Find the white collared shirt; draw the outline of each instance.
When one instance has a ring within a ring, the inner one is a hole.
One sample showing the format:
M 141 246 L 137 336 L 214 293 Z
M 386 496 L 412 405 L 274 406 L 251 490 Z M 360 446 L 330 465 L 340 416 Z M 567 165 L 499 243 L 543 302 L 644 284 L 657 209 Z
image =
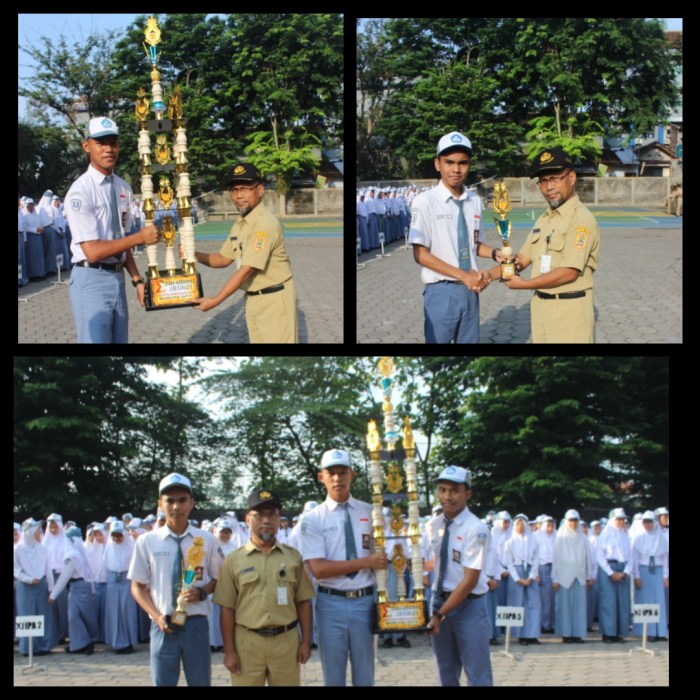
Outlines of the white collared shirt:
M 71 244 L 72 262 L 77 263 L 88 259 L 79 243 L 97 240 L 103 241 L 113 240 L 110 200 L 110 183 L 105 176 L 90 165 L 85 173 L 73 183 L 66 196 L 66 216 L 71 232 Z M 131 229 L 132 190 L 128 183 L 115 174 L 114 183 L 119 212 L 120 236 Z M 123 261 L 124 253 L 117 256 L 111 256 L 103 259 L 103 262 L 112 263 Z
M 142 535 L 137 539 L 127 575 L 129 579 L 150 586 L 152 600 L 161 614 L 171 615 L 173 611 L 172 600 L 172 579 L 177 543 L 170 535 L 174 535 L 167 525 Z M 203 571 L 197 575 L 194 586 L 199 587 L 205 586 L 210 580 L 217 578 L 222 559 L 218 553 L 219 540 L 209 532 L 195 528 L 190 524 L 184 534 L 185 539 L 180 542 L 185 563 L 187 551 L 192 544 L 194 537 L 200 536 L 204 538 L 205 552 Z M 207 597 L 204 601 L 186 604 L 187 615 L 208 615 L 210 611 L 210 603 Z
M 486 560 L 490 543 L 490 534 L 487 526 L 466 507 L 463 511 L 456 516 L 448 530 L 448 546 L 449 560 L 446 567 L 443 587 L 443 591 L 453 591 L 464 579 L 464 568 L 479 570 L 480 574 L 478 582 L 471 593 L 478 595 L 488 592 L 488 579 L 485 572 Z M 445 517 L 441 514 L 429 521 L 426 527 L 426 531 L 434 561 L 434 575 L 433 590 L 437 591 L 440 568 L 440 558 L 443 535 L 445 531 Z
M 324 559 L 332 561 L 346 561 L 345 524 L 345 511 L 340 504 L 328 496 L 322 504 L 305 514 L 301 526 L 301 549 L 304 561 L 311 559 Z M 348 502 L 350 516 L 355 542 L 357 558 L 363 558 L 370 554 L 372 527 L 372 508 L 370 504 L 362 502 L 350 496 Z M 372 569 L 361 569 L 353 579 L 345 575 L 316 580 L 319 585 L 339 590 L 354 590 L 375 585 L 375 577 Z
M 458 225 L 458 209 L 449 190 L 441 181 L 433 188 L 415 197 L 412 203 L 412 213 L 408 244 L 418 244 L 426 247 L 431 254 L 453 266 L 459 268 Z M 482 205 L 480 197 L 465 188 L 459 199 L 465 218 L 469 234 L 471 269 L 478 270 L 476 250 L 480 237 Z M 443 280 L 455 279 L 421 266 L 421 279 L 426 285 Z

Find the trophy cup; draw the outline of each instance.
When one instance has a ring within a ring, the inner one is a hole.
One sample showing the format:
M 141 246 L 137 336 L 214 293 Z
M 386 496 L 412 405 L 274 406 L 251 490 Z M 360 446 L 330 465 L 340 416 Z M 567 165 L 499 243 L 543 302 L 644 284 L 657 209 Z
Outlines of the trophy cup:
M 516 274 L 515 261 L 510 243 L 511 221 L 506 217 L 512 208 L 510 198 L 507 192 L 505 183 L 496 183 L 494 187 L 494 198 L 493 207 L 495 215 L 493 218 L 503 242 L 503 246 L 501 250 L 503 260 L 501 263 L 501 280 L 506 280 L 511 278 Z
M 193 587 L 197 574 L 197 569 L 202 567 L 205 555 L 204 542 L 203 537 L 199 536 L 194 538 L 193 543 L 188 549 L 183 566 L 182 582 L 179 586 L 177 601 L 177 607 L 171 617 L 170 627 L 179 630 L 183 630 L 187 619 L 186 604 L 182 598 L 182 593 Z
M 187 139 L 179 85 L 170 95 L 167 108 L 168 118 L 163 118 L 166 108 L 158 68 L 158 46 L 161 36 L 156 18 L 150 17 L 147 21 L 144 46 L 151 68 L 152 99 L 150 105 L 156 119 L 149 119 L 149 101 L 143 88 L 138 88 L 135 109 L 135 115 L 139 128 L 138 146 L 144 215 L 147 223 L 153 224 L 155 211 L 153 173 L 160 173 L 156 193 L 164 211 L 160 233 L 166 247 L 164 272 L 159 271 L 156 244 L 147 245 L 148 268 L 145 290 L 145 306 L 147 311 L 194 305 L 203 294 L 200 274 L 196 270 L 194 231 L 191 215 L 189 164 L 187 158 Z M 175 241 L 176 233 L 171 204 L 176 203 L 180 223 L 179 228 L 180 243 L 185 256 L 181 270 L 177 267 Z M 151 132 L 156 132 L 155 149 L 151 150 Z M 168 174 L 175 171 L 174 190 Z M 168 139 L 168 132 L 173 132 L 172 150 Z
M 378 595 L 374 632 L 400 632 L 427 630 L 427 607 L 423 586 L 423 562 L 420 549 L 419 510 L 415 456 L 415 444 L 408 417 L 404 421 L 402 448 L 395 447 L 401 435 L 396 425 L 391 398 L 392 375 L 394 366 L 392 358 L 383 356 L 378 364 L 384 398 L 383 404 L 385 436 L 387 450 L 383 452 L 376 423 L 373 419 L 368 425 L 367 443 L 370 454 L 370 474 L 373 509 L 372 514 L 373 536 L 376 551 L 388 550 L 387 557 L 396 575 L 396 600 L 390 602 L 387 587 L 387 570 L 376 570 Z M 407 569 L 412 576 L 415 594 L 413 599 L 408 598 L 404 576 Z M 391 535 L 386 535 L 383 508 L 384 499 L 391 503 L 389 528 Z M 408 534 L 404 532 L 402 508 L 408 502 Z M 385 479 L 381 467 L 382 460 L 388 462 Z M 399 461 L 403 456 L 404 460 L 405 479 L 401 472 Z M 404 543 L 410 541 L 410 551 L 404 551 Z M 388 494 L 383 492 L 382 487 L 385 480 Z

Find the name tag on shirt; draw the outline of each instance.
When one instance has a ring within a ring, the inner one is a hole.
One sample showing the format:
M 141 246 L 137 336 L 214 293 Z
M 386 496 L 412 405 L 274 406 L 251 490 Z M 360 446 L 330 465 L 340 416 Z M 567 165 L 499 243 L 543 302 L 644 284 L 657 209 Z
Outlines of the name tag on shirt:
M 286 587 L 281 586 L 277 588 L 277 597 L 278 605 L 288 605 L 288 593 Z
M 551 271 L 551 255 L 541 255 L 540 273 L 546 273 Z

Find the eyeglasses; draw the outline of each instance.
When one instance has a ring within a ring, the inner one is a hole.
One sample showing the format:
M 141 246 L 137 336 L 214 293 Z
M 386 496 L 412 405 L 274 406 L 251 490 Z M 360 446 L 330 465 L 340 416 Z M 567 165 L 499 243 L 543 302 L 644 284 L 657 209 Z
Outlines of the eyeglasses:
M 538 185 L 542 186 L 551 184 L 555 185 L 557 184 L 571 173 L 573 171 L 571 171 L 559 176 L 552 176 L 544 178 L 538 180 Z
M 236 194 L 243 193 L 251 191 L 255 189 L 260 185 L 257 184 L 252 186 L 246 187 L 240 186 L 242 187 L 234 187 L 230 189 L 230 193 Z

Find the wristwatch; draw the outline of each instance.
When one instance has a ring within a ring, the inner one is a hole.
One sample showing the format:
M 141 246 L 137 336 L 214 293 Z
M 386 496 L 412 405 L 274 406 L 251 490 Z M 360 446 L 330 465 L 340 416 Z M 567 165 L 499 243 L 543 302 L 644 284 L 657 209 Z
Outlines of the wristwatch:
M 492 253 L 491 255 L 494 262 L 496 261 L 496 255 L 499 249 L 492 249 Z
M 435 618 L 436 616 L 440 622 L 444 621 L 446 619 L 446 615 L 438 612 L 434 614 Z
M 199 592 L 199 600 L 202 601 L 206 600 L 208 594 L 207 593 L 204 587 L 198 588 Z
M 136 279 L 132 279 L 132 284 L 135 288 L 136 287 L 141 284 L 145 284 L 143 277 L 139 277 Z

